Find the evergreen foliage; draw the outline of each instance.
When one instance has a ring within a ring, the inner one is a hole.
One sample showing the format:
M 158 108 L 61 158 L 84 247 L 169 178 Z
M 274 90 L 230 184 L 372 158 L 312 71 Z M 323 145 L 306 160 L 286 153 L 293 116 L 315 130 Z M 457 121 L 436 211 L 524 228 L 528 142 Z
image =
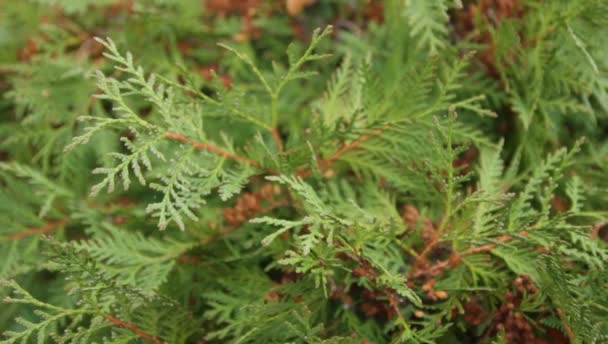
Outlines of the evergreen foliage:
M 0 296 L 5 300 L 0 317 L 1 343 L 604 343 L 608 341 L 608 3 L 604 0 L 526 0 L 246 1 L 10 0 L 0 5 Z

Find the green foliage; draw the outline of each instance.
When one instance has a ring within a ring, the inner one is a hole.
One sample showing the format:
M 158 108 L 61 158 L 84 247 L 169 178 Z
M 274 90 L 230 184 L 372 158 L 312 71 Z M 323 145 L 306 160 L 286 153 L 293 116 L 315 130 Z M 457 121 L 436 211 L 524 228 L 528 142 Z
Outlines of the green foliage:
M 429 1 L 413 0 L 406 2 L 405 8 L 405 14 L 411 26 L 411 34 L 416 37 L 419 37 L 420 42 L 420 46 L 431 51 L 431 53 L 435 53 L 437 49 L 445 46 L 448 33 L 446 23 L 449 19 L 448 12 L 448 5 L 446 0 L 435 0 Z
M 291 18 L 282 2 L 47 0 L 30 0 L 0 5 L 0 294 L 5 300 L 0 317 L 1 343 L 519 343 L 537 339 L 549 342 L 600 343 L 608 341 L 608 245 L 606 241 L 608 186 L 606 124 L 608 109 L 608 8 L 603 0 L 450 1 L 446 0 L 316 1 Z
M 41 301 L 29 293 L 13 280 L 3 282 L 3 286 L 10 290 L 10 296 L 5 298 L 5 302 L 27 305 L 33 308 L 36 320 L 32 321 L 20 317 L 17 321 L 23 329 L 5 332 L 6 339 L 1 343 L 26 343 L 35 337 L 39 343 L 47 342 L 49 338 L 61 343 L 85 343 L 102 340 L 112 343 L 127 343 L 138 339 L 137 333 L 129 333 L 129 327 L 135 327 L 144 331 L 152 329 L 159 335 L 148 338 L 156 342 L 184 343 L 193 332 L 191 326 L 196 326 L 191 316 L 176 303 L 159 295 L 143 293 L 140 289 L 129 287 L 113 280 L 110 274 L 99 268 L 89 256 L 71 246 L 50 242 L 51 260 L 55 268 L 67 273 L 67 285 L 72 289 L 68 291 L 79 299 L 71 308 L 57 306 Z M 56 331 L 61 327 L 63 331 Z
M 133 233 L 122 231 L 112 225 L 107 225 L 107 233 L 99 234 L 91 240 L 83 241 L 75 243 L 75 247 L 88 252 L 94 260 L 100 262 L 109 273 L 117 276 L 119 280 L 143 289 L 155 289 L 165 282 L 178 257 L 196 244 L 167 239 L 163 240 L 145 237 L 140 233 Z
M 542 273 L 540 283 L 547 295 L 556 306 L 564 319 L 569 324 L 576 335 L 574 343 L 599 343 L 607 339 L 605 331 L 605 324 L 593 314 L 592 304 L 587 301 L 582 299 L 577 285 L 571 281 L 572 277 L 567 274 L 561 266 L 559 260 L 552 256 L 545 256 L 541 262 Z M 600 287 L 600 285 L 594 285 L 593 287 Z

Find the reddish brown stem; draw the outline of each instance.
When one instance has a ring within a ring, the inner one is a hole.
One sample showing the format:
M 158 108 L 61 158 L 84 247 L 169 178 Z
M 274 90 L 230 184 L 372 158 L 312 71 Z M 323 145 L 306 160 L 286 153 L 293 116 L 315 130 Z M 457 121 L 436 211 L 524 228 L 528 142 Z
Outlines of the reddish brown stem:
M 473 247 L 472 247 L 465 251 L 462 255 L 469 255 L 484 252 L 488 252 L 493 250 L 497 245 L 496 243 L 493 243 L 489 244 L 479 246 Z M 515 239 L 513 236 L 508 235 L 504 235 L 504 236 L 499 237 L 495 240 L 500 243 L 505 243 Z M 528 232 L 525 230 L 518 232 L 519 235 L 524 236 L 528 235 Z
M 598 222 L 594 224 L 591 231 L 590 238 L 594 240 L 598 238 L 600 233 L 601 229 L 608 224 L 608 222 L 604 221 L 600 222 Z
M 343 145 L 340 149 L 335 152 L 329 157 L 320 161 L 319 162 L 319 168 L 328 168 L 336 161 L 346 153 L 355 149 L 361 146 L 361 144 L 370 139 L 381 134 L 384 131 L 381 129 L 376 129 L 371 133 L 362 135 L 356 139 L 348 143 Z M 302 169 L 297 172 L 298 176 L 302 177 L 306 177 L 311 175 L 312 171 L 309 169 Z
M 432 240 L 416 258 L 415 266 L 419 267 L 410 274 L 409 278 L 415 278 L 426 275 L 427 276 L 435 276 L 440 274 L 448 267 L 457 265 L 460 261 L 459 257 L 485 252 L 491 252 L 497 245 L 497 243 L 493 243 L 472 247 L 465 251 L 459 255 L 455 252 L 458 259 L 441 261 L 433 265 L 429 266 L 426 263 L 426 256 L 439 241 L 440 236 L 438 235 Z M 505 243 L 515 239 L 515 237 L 508 235 L 497 237 L 496 241 L 499 243 Z M 525 229 L 517 233 L 522 236 L 529 235 Z
M 206 143 L 202 143 L 197 141 L 192 140 L 181 134 L 168 132 L 165 135 L 167 138 L 183 142 L 188 144 L 195 148 L 208 151 L 226 158 L 246 163 L 256 168 L 260 168 L 259 163 L 255 161 L 232 153 L 224 150 L 214 145 Z
M 37 234 L 46 233 L 53 231 L 57 228 L 66 224 L 66 220 L 55 220 L 57 221 L 52 221 L 42 226 L 38 227 L 32 227 L 25 230 L 7 235 L 8 240 L 16 240 L 21 239 L 25 237 Z
M 564 317 L 563 312 L 560 308 L 557 308 L 556 311 L 565 329 L 567 334 L 570 341 L 570 343 L 575 343 L 575 335 L 573 331 L 567 322 Z
M 421 262 L 425 261 L 428 254 L 435 246 L 436 244 L 440 242 L 441 234 L 437 233 L 433 239 L 420 253 L 416 258 L 416 264 L 421 264 Z
M 468 250 L 463 253 L 463 255 L 470 255 L 483 252 L 489 252 L 495 248 L 496 246 L 496 244 L 485 244 L 487 245 L 483 245 L 469 248 Z
M 366 134 L 362 135 L 358 138 L 342 146 L 339 150 L 332 154 L 329 158 L 325 159 L 320 162 L 321 167 L 326 167 L 332 164 L 342 156 L 346 153 L 350 151 L 358 148 L 361 144 L 370 139 L 381 134 L 384 131 L 380 129 L 376 129 L 370 134 Z
M 133 324 L 114 317 L 110 315 L 105 315 L 106 319 L 116 326 L 121 327 L 128 329 L 141 338 L 149 341 L 156 344 L 167 344 L 159 338 L 153 335 L 147 333 L 143 331 Z
M 284 146 L 282 140 L 278 131 L 277 128 L 272 128 L 271 131 L 274 141 L 278 148 L 281 153 L 285 152 L 284 151 Z

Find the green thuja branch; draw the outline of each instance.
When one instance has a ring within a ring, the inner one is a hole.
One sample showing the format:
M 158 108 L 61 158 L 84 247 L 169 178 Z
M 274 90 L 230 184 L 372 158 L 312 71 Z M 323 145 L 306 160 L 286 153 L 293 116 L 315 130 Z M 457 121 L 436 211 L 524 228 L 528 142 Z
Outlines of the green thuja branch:
M 387 0 L 383 1 L 202 1 L 28 0 L 0 4 L 0 300 L 0 343 L 142 343 L 165 344 L 208 343 L 270 344 L 275 343 L 603 343 L 608 341 L 608 143 L 605 136 L 608 118 L 608 6 L 604 0 L 522 1 Z
M 273 82 L 266 78 L 250 57 L 225 44 L 220 44 L 220 46 L 232 52 L 241 60 L 249 66 L 254 74 L 262 84 L 269 96 L 271 104 L 270 107 L 271 116 L 269 125 L 265 125 L 271 132 L 276 144 L 280 151 L 283 151 L 283 144 L 276 128 L 279 120 L 278 103 L 279 98 L 283 89 L 288 82 L 295 80 L 308 78 L 316 74 L 315 72 L 302 72 L 300 70 L 305 63 L 322 59 L 328 57 L 328 55 L 319 54 L 315 54 L 314 50 L 321 40 L 332 32 L 332 27 L 328 26 L 322 31 L 318 29 L 314 31 L 309 45 L 303 54 L 299 55 L 295 48 L 295 45 L 291 45 L 287 50 L 289 66 L 288 71 L 281 72 L 276 66 L 274 76 L 277 80 Z
M 70 308 L 59 307 L 39 300 L 26 291 L 14 281 L 4 281 L 2 285 L 12 290 L 12 296 L 6 297 L 5 302 L 28 305 L 34 307 L 38 321 L 34 322 L 24 319 L 18 320 L 24 329 L 20 331 L 9 331 L 5 333 L 7 340 L 2 343 L 26 343 L 31 338 L 36 338 L 40 342 L 45 342 L 47 337 L 52 334 L 59 342 L 86 342 L 105 338 L 113 342 L 118 336 L 124 340 L 132 340 L 138 338 L 158 344 L 163 343 L 183 343 L 193 332 L 178 327 L 187 324 L 192 325 L 192 318 L 184 313 L 174 301 L 153 293 L 145 293 L 140 289 L 127 286 L 112 278 L 111 270 L 105 270 L 97 265 L 94 260 L 98 254 L 95 250 L 87 247 L 94 255 L 90 256 L 74 247 L 50 241 L 48 245 L 51 260 L 55 268 L 65 272 L 72 288 L 70 292 L 79 298 L 78 307 Z M 63 333 L 52 333 L 54 327 L 67 319 L 68 325 Z M 156 322 L 162 320 L 167 322 L 158 328 Z

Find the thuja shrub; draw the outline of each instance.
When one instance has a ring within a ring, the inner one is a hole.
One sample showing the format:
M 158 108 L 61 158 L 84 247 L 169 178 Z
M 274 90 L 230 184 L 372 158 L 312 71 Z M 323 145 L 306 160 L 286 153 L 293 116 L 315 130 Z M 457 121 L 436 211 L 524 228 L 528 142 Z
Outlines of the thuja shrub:
M 2 343 L 608 343 L 608 120 L 608 3 L 604 0 L 447 0 L 325 1 L 5 0 L 0 7 L 0 278 Z

